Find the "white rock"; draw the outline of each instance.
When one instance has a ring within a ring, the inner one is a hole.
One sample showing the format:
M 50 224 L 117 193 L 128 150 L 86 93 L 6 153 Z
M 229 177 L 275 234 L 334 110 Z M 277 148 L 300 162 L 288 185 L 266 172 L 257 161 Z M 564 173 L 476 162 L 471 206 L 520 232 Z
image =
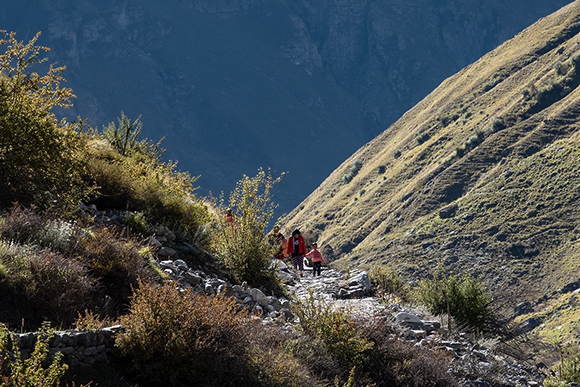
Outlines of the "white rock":
M 395 317 L 398 322 L 411 323 L 422 323 L 422 320 L 418 317 L 412 314 L 404 312 L 399 312 Z

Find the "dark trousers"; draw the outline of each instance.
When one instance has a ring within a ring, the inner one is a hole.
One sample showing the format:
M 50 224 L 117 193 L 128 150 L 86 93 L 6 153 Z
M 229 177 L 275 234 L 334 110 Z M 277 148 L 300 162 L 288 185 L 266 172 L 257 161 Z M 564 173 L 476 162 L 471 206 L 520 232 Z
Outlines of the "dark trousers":
M 304 270 L 303 267 L 303 255 L 295 253 L 292 253 L 291 256 L 291 260 L 293 264 L 294 269 L 302 271 Z
M 317 275 L 316 273 L 318 272 L 318 276 L 322 275 L 321 274 L 321 270 L 322 262 L 318 261 L 319 262 L 313 262 L 313 276 L 315 276 Z

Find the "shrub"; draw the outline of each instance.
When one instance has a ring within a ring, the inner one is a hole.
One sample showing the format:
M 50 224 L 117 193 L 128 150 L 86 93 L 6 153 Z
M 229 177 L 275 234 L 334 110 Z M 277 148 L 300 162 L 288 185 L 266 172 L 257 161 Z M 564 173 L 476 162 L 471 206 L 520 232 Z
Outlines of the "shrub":
M 133 123 L 121 111 L 121 117 L 118 118 L 119 126 L 117 127 L 113 121 L 107 127 L 103 128 L 103 138 L 116 150 L 123 156 L 128 156 L 136 152 L 142 153 L 145 156 L 152 157 L 159 160 L 164 151 L 159 148 L 160 143 L 154 145 L 146 140 L 138 141 L 138 138 L 141 133 L 142 127 L 142 123 L 139 116 Z
M 265 236 L 266 228 L 272 216 L 275 205 L 271 202 L 270 193 L 274 184 L 280 181 L 281 177 L 274 179 L 270 173 L 260 169 L 255 177 L 243 176 L 229 196 L 228 207 L 234 212 L 234 222 L 229 222 L 223 217 L 219 217 L 214 224 L 213 248 L 216 252 L 220 260 L 228 270 L 234 282 L 239 283 L 246 281 L 254 286 L 262 286 L 271 287 L 275 286 L 276 278 L 274 270 L 271 266 L 271 259 L 275 251 L 274 247 L 269 244 Z M 219 213 L 225 214 L 226 207 L 222 196 L 216 206 Z M 213 199 L 215 203 L 218 199 Z
M 361 159 L 357 159 L 352 162 L 352 163 L 348 168 L 344 175 L 342 179 L 345 184 L 350 182 L 358 173 L 362 167 L 363 163 L 359 160 Z
M 505 124 L 503 119 L 502 117 L 498 117 L 494 119 L 491 126 L 494 132 L 496 132 L 505 128 Z
M 571 56 L 569 61 L 570 63 L 577 72 L 579 65 L 580 67 L 580 56 L 579 54 L 575 54 Z
M 332 305 L 320 300 L 316 300 L 312 294 L 307 299 L 295 308 L 295 314 L 299 318 L 301 330 L 308 336 L 313 343 L 321 343 L 332 359 L 335 359 L 338 363 L 339 376 L 342 380 L 348 378 L 348 371 L 362 363 L 364 359 L 364 352 L 372 348 L 372 344 L 363 337 L 359 328 L 346 312 L 332 309 Z
M 399 275 L 399 273 L 391 265 L 374 265 L 369 272 L 369 277 L 378 290 L 378 293 L 384 297 L 388 295 L 394 295 L 406 300 L 408 297 L 408 290 L 406 285 Z
M 87 149 L 87 157 L 88 173 L 85 177 L 91 184 L 98 187 L 98 192 L 91 201 L 99 207 L 140 212 L 152 223 L 165 224 L 182 229 L 190 233 L 194 234 L 210 220 L 206 206 L 193 195 L 193 183 L 197 180 L 187 173 L 176 171 L 177 163 L 164 163 L 159 160 L 159 148 L 144 141 L 127 156 L 123 156 L 101 140 L 95 138 Z
M 67 365 L 61 363 L 63 355 L 60 351 L 54 355 L 54 360 L 49 361 L 49 353 L 47 344 L 49 337 L 40 337 L 37 341 L 34 349 L 29 358 L 25 360 L 21 360 L 20 352 L 17 344 L 17 339 L 15 334 L 11 334 L 3 324 L 0 324 L 0 369 L 2 377 L 2 386 L 9 387 L 43 387 L 58 386 L 68 367 Z
M 259 324 L 248 324 L 250 342 L 248 346 L 250 361 L 253 365 L 261 385 L 267 386 L 294 387 L 313 387 L 323 385 L 319 379 L 320 374 L 319 369 L 309 369 L 308 361 L 304 361 L 291 350 L 292 344 L 298 341 L 304 341 L 304 337 L 300 336 L 295 330 L 290 330 L 283 326 L 277 325 L 270 325 L 265 328 Z
M 85 310 L 83 314 L 79 313 L 77 318 L 73 325 L 76 329 L 95 332 L 103 329 L 117 324 L 117 322 L 113 320 L 106 316 L 102 318 L 101 316 L 89 310 Z
M 0 45 L 5 45 L 5 53 L 0 56 L 0 153 L 2 160 L 0 167 L 0 209 L 7 209 L 16 202 L 26 206 L 34 204 L 43 209 L 54 208 L 66 212 L 74 211 L 78 202 L 90 193 L 90 189 L 83 183 L 81 176 L 84 165 L 81 155 L 84 140 L 76 133 L 74 124 L 63 121 L 59 122 L 51 111 L 54 107 L 70 107 L 70 99 L 74 96 L 70 89 L 59 87 L 64 80 L 61 75 L 64 67 L 55 68 L 51 65 L 46 75 L 40 75 L 30 70 L 32 65 L 46 60 L 39 58 L 41 52 L 49 49 L 36 45 L 39 33 L 26 44 L 16 40 L 14 33 L 6 34 L 0 40 Z
M 146 283 L 153 283 L 159 278 L 156 272 L 150 267 L 149 256 L 143 256 L 140 244 L 131 239 L 125 238 L 106 228 L 94 229 L 92 234 L 80 239 L 71 254 L 77 254 L 90 271 L 93 277 L 97 278 L 101 296 L 96 302 L 102 314 L 115 318 L 125 311 L 133 288 L 137 287 L 140 281 Z
M 167 385 L 172 386 L 198 385 L 211 386 L 230 385 L 233 379 L 239 385 L 252 385 L 251 380 L 253 374 L 246 363 L 247 345 L 244 319 L 237 309 L 234 298 L 217 297 L 213 298 L 188 292 L 183 293 L 173 284 L 169 282 L 159 288 L 141 283 L 131 302 L 129 313 L 119 319 L 126 330 L 117 336 L 116 343 L 122 354 L 129 359 L 132 370 L 140 385 L 147 386 Z
M 35 208 L 24 208 L 18 205 L 14 205 L 9 211 L 5 212 L 0 220 L 0 235 L 3 239 L 11 241 L 15 243 L 25 244 L 34 241 L 36 237 L 46 225 L 47 221 L 47 218 L 36 211 Z
M 430 137 L 428 133 L 424 132 L 419 132 L 415 134 L 415 137 L 418 144 L 421 144 L 428 140 Z M 456 119 L 459 117 L 457 116 L 458 117 L 454 119 Z
M 443 278 L 435 278 L 421 282 L 417 291 L 418 300 L 426 306 L 433 315 L 439 316 L 445 314 L 450 314 L 457 323 L 466 325 L 481 332 L 487 329 L 493 321 L 494 317 L 490 306 L 492 299 L 491 295 L 486 291 L 482 282 L 466 275 L 460 279 L 454 276 Z
M 148 226 L 147 228 L 147 223 L 144 216 L 142 212 L 135 212 L 137 213 L 132 213 L 127 216 L 125 220 L 125 224 L 135 233 L 143 235 L 147 232 Z
M 567 65 L 562 63 L 563 62 L 558 62 L 554 65 L 554 69 L 557 75 L 564 75 L 567 73 L 568 69 Z
M 384 165 L 379 165 L 377 169 L 378 174 L 384 174 L 386 171 L 386 166 Z
M 395 159 L 399 158 L 402 154 L 403 153 L 399 150 L 395 150 L 393 154 L 393 156 Z
M 361 327 L 364 337 L 373 345 L 371 349 L 365 353 L 365 362 L 356 370 L 360 370 L 361 377 L 367 385 L 374 385 L 378 387 L 450 387 L 458 385 L 457 381 L 447 372 L 449 361 L 442 353 L 437 354 L 428 349 L 415 346 L 413 342 L 406 342 L 397 338 L 386 319 L 380 320 L 376 319 L 373 324 L 368 324 Z
M 45 213 L 38 213 L 33 209 L 14 208 L 0 219 L 0 283 L 5 289 L 20 294 L 22 298 L 16 307 L 28 314 L 35 312 L 26 320 L 38 325 L 43 317 L 60 324 L 69 326 L 83 309 L 95 310 L 114 318 L 126 308 L 132 287 L 137 286 L 139 278 L 148 283 L 160 278 L 151 263 L 152 253 L 137 242 L 104 228 L 85 229 L 74 223 L 61 220 Z
M 526 99 L 530 98 L 531 94 L 530 89 L 527 87 L 523 87 L 520 92 L 524 98 L 525 99 Z
M 28 317 L 37 325 L 44 319 L 48 319 L 59 324 L 69 325 L 74 319 L 79 310 L 87 306 L 93 287 L 92 281 L 88 278 L 88 271 L 79 261 L 72 259 L 67 259 L 61 255 L 47 250 L 38 250 L 31 247 L 13 244 L 0 241 L 0 265 L 3 269 L 1 280 L 2 284 L 13 292 L 19 299 L 18 308 L 24 311 L 29 310 L 34 311 L 34 315 Z
M 483 89 L 484 93 L 490 90 L 507 78 L 508 78 L 509 74 L 506 70 L 499 70 L 498 72 L 494 73 L 489 81 L 484 85 Z

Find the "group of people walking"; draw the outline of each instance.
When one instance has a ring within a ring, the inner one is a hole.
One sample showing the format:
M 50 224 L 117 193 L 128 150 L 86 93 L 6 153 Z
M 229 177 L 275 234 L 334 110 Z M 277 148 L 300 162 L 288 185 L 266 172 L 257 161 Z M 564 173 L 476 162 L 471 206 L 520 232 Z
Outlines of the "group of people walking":
M 320 277 L 322 264 L 326 265 L 321 253 L 318 249 L 316 242 L 312 243 L 312 250 L 307 253 L 305 240 L 298 229 L 294 230 L 291 237 L 287 239 L 284 236 L 280 231 L 279 226 L 275 226 L 270 234 L 268 234 L 268 240 L 273 246 L 278 245 L 279 247 L 275 255 L 275 257 L 281 260 L 287 257 L 289 257 L 295 270 L 298 270 L 300 277 L 303 277 L 304 265 L 304 257 L 308 257 L 311 258 L 313 267 L 313 276 L 319 275 Z

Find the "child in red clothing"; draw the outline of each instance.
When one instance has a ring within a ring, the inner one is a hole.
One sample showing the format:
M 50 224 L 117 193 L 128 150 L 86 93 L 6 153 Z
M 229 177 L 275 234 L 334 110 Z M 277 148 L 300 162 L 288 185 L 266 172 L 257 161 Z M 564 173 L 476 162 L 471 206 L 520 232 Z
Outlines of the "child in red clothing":
M 317 248 L 317 244 L 316 242 L 312 244 L 312 249 L 309 253 L 304 256 L 309 257 L 313 258 L 312 259 L 313 265 L 313 276 L 316 276 L 317 271 L 319 277 L 321 274 L 321 268 L 322 264 L 326 265 L 321 253 L 319 252 Z

